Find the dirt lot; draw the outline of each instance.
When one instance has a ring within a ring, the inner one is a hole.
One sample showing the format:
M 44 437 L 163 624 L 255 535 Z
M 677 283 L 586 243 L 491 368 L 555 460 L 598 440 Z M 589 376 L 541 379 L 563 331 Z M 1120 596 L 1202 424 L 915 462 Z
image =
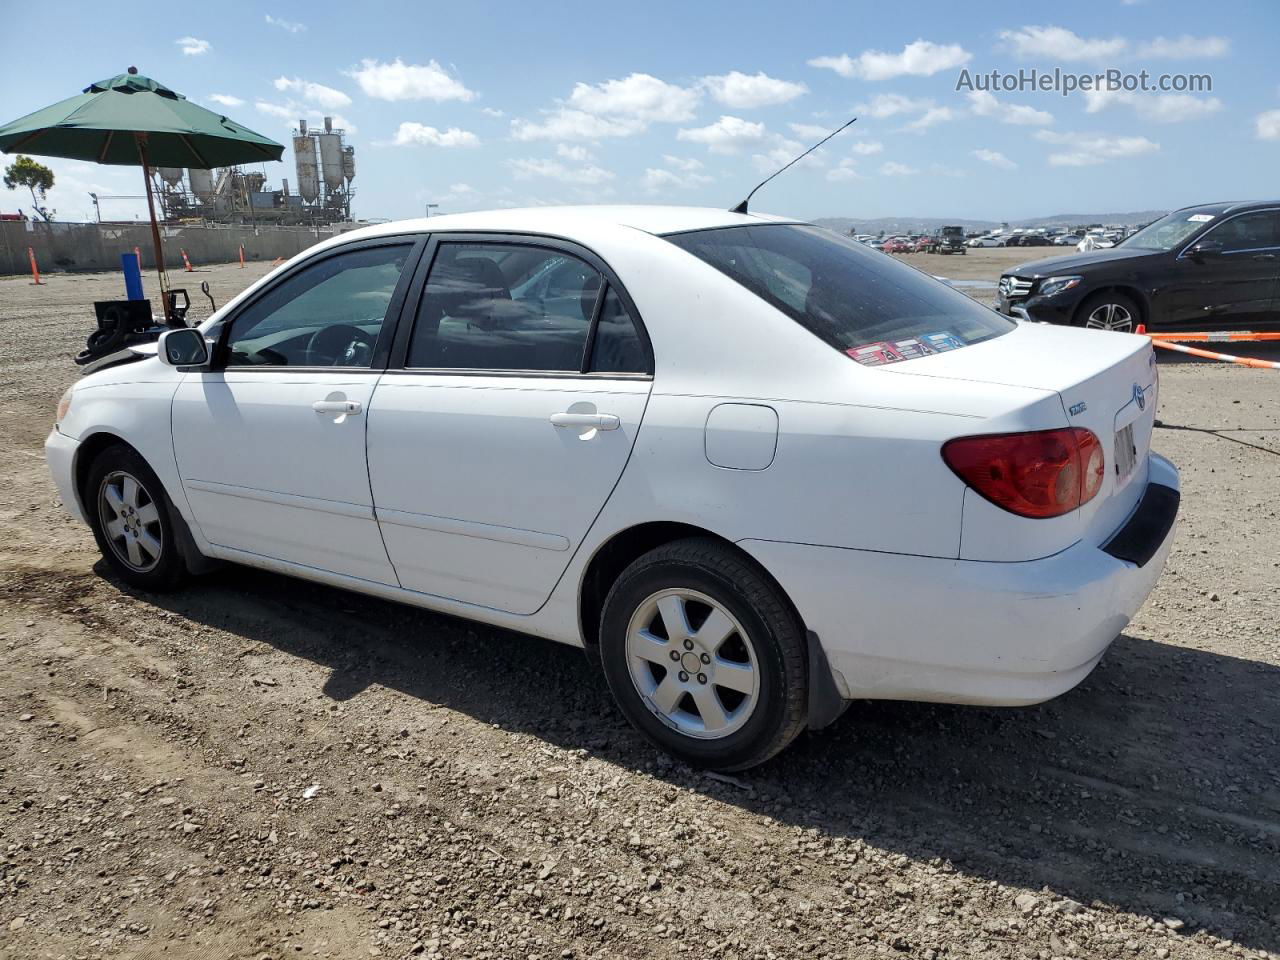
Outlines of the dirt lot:
M 806 736 L 768 766 L 728 781 L 699 774 L 660 757 L 625 726 L 579 651 L 260 572 L 228 569 L 175 596 L 139 595 L 104 577 L 89 534 L 60 512 L 40 447 L 88 326 L 92 299 L 117 295 L 118 275 L 52 276 L 45 287 L 0 277 L 0 646 L 7 662 L 0 676 L 0 957 L 194 957 L 764 957 L 1280 957 L 1280 483 L 1280 374 L 1219 365 L 1162 364 L 1162 406 L 1155 447 L 1183 468 L 1184 513 L 1170 565 L 1151 600 L 1082 687 L 1041 707 L 1008 710 L 858 701 L 831 731 Z M 996 250 L 910 260 L 934 273 L 991 280 L 1021 252 Z M 209 279 L 220 302 L 265 268 L 224 266 L 185 279 Z

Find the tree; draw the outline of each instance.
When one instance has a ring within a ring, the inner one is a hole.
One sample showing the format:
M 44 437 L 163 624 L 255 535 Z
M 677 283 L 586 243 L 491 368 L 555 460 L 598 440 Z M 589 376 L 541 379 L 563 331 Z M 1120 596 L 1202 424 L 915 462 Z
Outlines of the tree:
M 54 186 L 55 178 L 51 169 L 24 155 L 18 155 L 14 162 L 5 169 L 3 181 L 7 189 L 14 190 L 24 186 L 28 188 L 31 194 L 34 208 L 46 222 L 50 221 L 49 212 L 40 204 L 46 199 L 47 193 Z

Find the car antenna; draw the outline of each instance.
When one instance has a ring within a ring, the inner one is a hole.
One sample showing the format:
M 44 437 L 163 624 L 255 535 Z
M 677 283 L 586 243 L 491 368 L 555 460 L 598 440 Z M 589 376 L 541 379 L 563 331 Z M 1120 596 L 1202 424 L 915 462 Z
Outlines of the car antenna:
M 734 207 L 730 208 L 730 212 L 744 214 L 748 213 L 748 206 L 749 202 L 756 192 L 767 183 L 842 132 L 855 122 L 858 118 L 854 117 L 782 167 L 753 188 L 744 200 Z

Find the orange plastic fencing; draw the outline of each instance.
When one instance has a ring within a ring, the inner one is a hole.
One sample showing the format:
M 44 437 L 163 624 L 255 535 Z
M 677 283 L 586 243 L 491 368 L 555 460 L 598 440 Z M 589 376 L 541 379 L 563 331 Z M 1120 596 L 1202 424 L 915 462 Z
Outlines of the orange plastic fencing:
M 1280 341 L 1280 332 L 1270 333 L 1219 331 L 1210 332 L 1162 333 L 1146 333 L 1153 341 L 1192 342 L 1255 342 Z
M 1189 347 L 1174 343 L 1157 340 L 1152 340 L 1153 346 L 1207 359 L 1222 361 L 1254 368 L 1269 369 L 1280 369 L 1280 362 L 1269 361 L 1235 356 Z

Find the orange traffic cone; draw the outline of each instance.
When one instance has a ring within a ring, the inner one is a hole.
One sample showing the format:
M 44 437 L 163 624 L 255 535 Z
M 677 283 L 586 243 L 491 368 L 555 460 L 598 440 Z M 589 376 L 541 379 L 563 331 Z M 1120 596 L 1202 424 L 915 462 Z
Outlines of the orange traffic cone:
M 180 252 L 184 263 L 185 272 L 194 272 L 185 250 L 181 248 Z
M 245 264 L 245 256 L 244 247 L 242 243 L 239 248 L 239 256 L 240 268 L 244 270 Z
M 45 285 L 40 277 L 33 248 L 29 247 L 28 249 L 30 265 L 33 278 L 33 285 Z

